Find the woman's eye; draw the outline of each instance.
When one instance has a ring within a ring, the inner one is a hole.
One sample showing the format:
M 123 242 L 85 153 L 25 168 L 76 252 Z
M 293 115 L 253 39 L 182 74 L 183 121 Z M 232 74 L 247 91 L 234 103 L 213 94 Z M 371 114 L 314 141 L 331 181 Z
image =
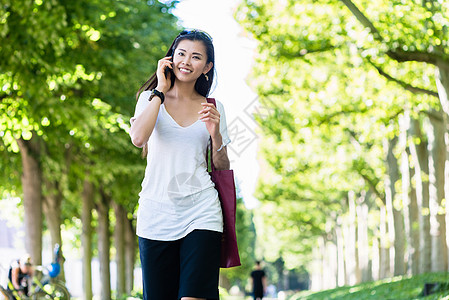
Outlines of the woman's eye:
M 197 59 L 201 59 L 200 58 L 199 56 L 193 56 L 193 58 Z

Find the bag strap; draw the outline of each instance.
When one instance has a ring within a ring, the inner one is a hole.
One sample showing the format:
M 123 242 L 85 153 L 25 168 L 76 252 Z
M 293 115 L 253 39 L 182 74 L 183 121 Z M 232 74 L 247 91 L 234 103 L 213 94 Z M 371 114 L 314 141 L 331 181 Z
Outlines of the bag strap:
M 210 136 L 209 142 L 210 140 L 209 145 L 207 148 L 207 168 L 208 172 L 210 172 L 215 171 L 215 167 L 212 160 L 212 154 L 213 150 L 212 145 L 212 140 Z M 207 102 L 210 103 L 214 104 L 216 107 L 216 103 L 215 98 L 206 98 Z

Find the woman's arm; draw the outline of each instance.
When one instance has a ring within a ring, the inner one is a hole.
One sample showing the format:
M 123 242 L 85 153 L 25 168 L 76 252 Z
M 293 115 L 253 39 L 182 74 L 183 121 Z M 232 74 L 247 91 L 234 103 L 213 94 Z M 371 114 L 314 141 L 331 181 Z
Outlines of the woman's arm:
M 222 142 L 222 138 L 221 134 L 219 134 L 215 137 L 216 138 L 212 137 L 212 160 L 214 165 L 217 170 L 228 170 L 230 167 L 230 162 L 227 153 L 227 146 L 223 147 L 220 151 L 217 150 L 221 148 Z
M 213 149 L 212 150 L 212 161 L 214 165 L 216 170 L 228 170 L 230 167 L 230 163 L 228 158 L 226 146 L 222 147 L 223 143 L 222 136 L 220 132 L 220 114 L 217 109 L 215 105 L 211 103 L 202 103 L 203 109 L 199 112 L 200 116 L 199 119 L 206 123 L 206 127 L 211 136 Z
M 161 99 L 157 96 L 154 96 L 153 98 L 145 109 L 131 124 L 130 134 L 132 142 L 136 147 L 142 148 L 147 142 L 152 133 L 155 126 L 161 103 Z
M 132 121 L 131 125 L 130 134 L 133 144 L 141 149 L 147 143 L 154 129 L 162 100 L 159 96 L 154 96 L 148 105 L 145 109 L 136 119 Z M 167 67 L 172 69 L 172 62 L 170 61 L 171 57 L 166 57 L 158 61 L 158 67 L 156 72 L 158 83 L 156 90 L 165 94 L 169 90 L 170 86 L 170 76 L 166 77 L 164 71 Z
M 19 281 L 18 282 L 19 276 L 19 267 L 15 268 L 13 268 L 11 272 L 11 279 L 14 289 L 19 290 L 20 290 L 21 287 Z

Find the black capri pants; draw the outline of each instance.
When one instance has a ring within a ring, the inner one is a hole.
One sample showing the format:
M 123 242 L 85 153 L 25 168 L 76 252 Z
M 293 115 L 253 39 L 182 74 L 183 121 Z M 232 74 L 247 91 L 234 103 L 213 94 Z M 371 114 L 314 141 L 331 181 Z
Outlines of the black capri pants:
M 143 300 L 176 300 L 185 297 L 189 297 L 211 299 L 219 299 L 218 287 L 221 241 L 222 233 L 208 230 L 195 230 L 180 240 L 170 241 L 157 241 L 139 237 L 139 246 L 142 269 L 143 287 Z

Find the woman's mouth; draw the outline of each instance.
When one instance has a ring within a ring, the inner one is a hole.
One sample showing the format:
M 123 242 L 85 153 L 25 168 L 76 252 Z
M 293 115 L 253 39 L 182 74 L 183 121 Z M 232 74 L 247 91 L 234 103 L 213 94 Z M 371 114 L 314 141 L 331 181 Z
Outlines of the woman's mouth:
M 192 73 L 192 71 L 188 69 L 183 68 L 179 68 L 179 69 L 181 72 L 182 73 L 186 73 L 187 74 Z

